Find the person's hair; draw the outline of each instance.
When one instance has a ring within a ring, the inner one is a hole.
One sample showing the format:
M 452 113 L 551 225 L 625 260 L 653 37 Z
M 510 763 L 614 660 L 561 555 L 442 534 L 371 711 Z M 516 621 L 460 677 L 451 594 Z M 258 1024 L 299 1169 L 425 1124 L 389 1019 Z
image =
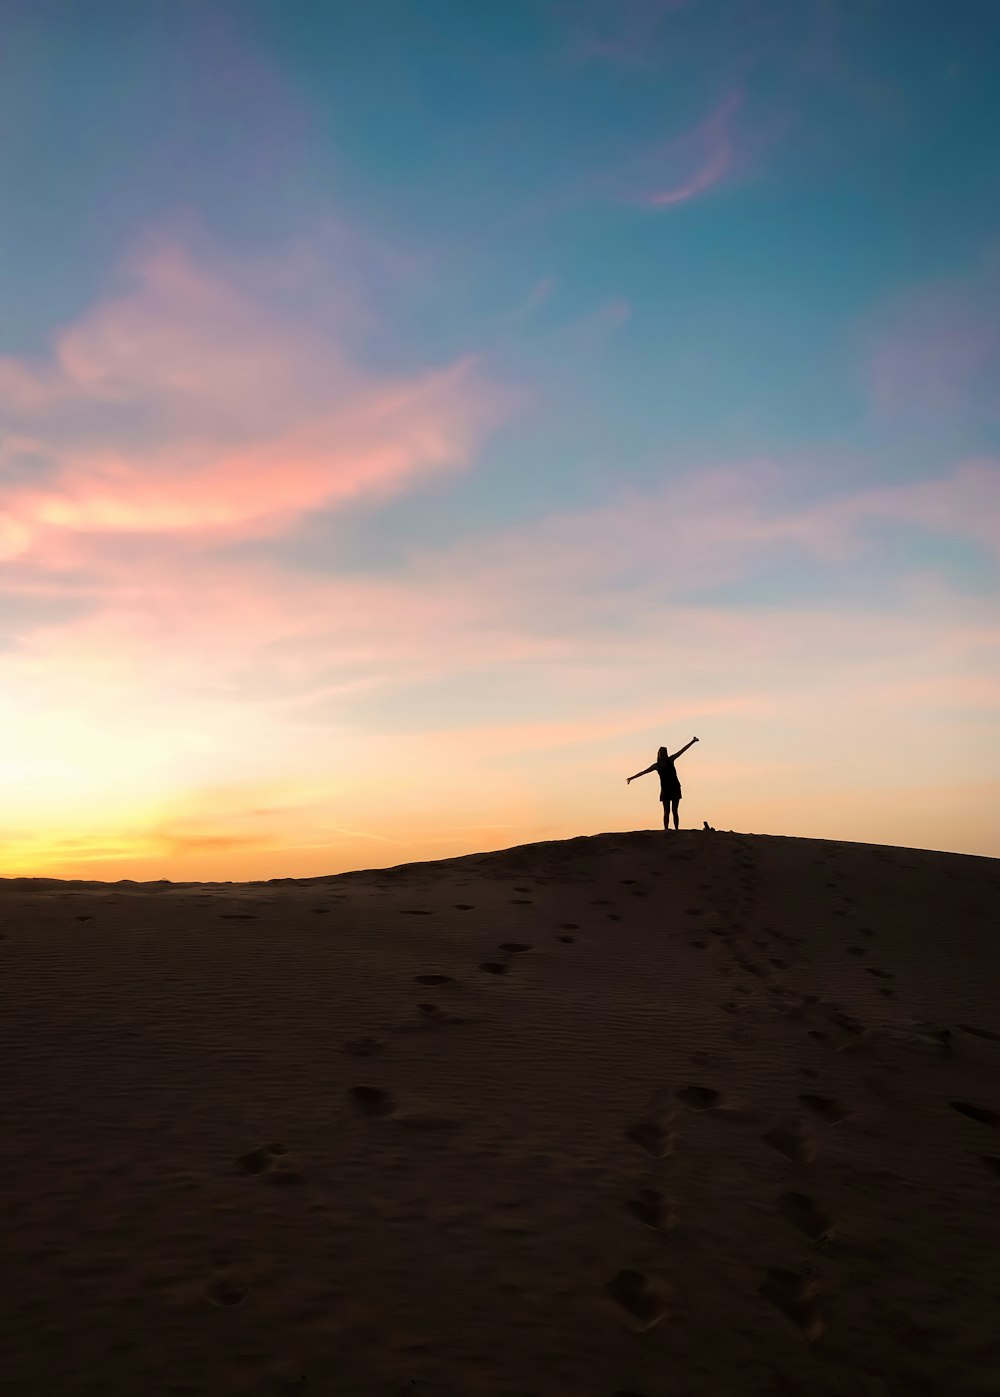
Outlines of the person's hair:
M 669 755 L 667 747 L 662 746 L 658 748 L 657 757 L 657 761 L 663 761 L 667 759 Z

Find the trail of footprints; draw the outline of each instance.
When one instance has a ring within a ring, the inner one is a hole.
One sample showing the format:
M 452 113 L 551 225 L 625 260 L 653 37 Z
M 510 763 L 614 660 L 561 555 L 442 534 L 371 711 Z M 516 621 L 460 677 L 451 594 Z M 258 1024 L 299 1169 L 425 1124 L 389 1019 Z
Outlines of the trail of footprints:
M 710 1087 L 691 1083 L 660 1097 L 624 1133 L 656 1166 L 673 1156 L 677 1139 L 676 1124 L 679 1108 L 697 1115 L 722 1107 L 722 1094 Z M 834 1097 L 804 1092 L 798 1099 L 802 1114 L 789 1117 L 761 1135 L 761 1141 L 798 1169 L 815 1159 L 816 1138 L 801 1116 L 835 1127 L 852 1113 Z M 760 1294 L 812 1343 L 825 1331 L 817 1285 L 805 1266 L 800 1272 L 775 1267 L 767 1270 L 759 1286 Z M 606 1284 L 606 1292 L 633 1329 L 645 1332 L 660 1323 L 670 1311 L 670 1284 L 661 1274 L 653 1278 L 638 1270 L 623 1267 Z M 457 1119 L 426 1102 L 399 1103 L 385 1088 L 359 1083 L 348 1090 L 357 1115 L 417 1129 L 445 1130 L 458 1125 Z M 761 983 L 771 980 L 771 973 L 737 944 L 747 925 L 736 912 L 748 915 L 756 898 L 758 878 L 752 857 L 738 859 L 741 900 L 735 910 L 717 904 L 715 912 L 729 922 L 729 932 L 716 924 L 705 928 L 710 936 L 730 942 L 738 968 Z M 835 1220 L 810 1194 L 791 1188 L 775 1199 L 775 1212 L 811 1246 L 823 1246 L 835 1232 Z M 236 1161 L 237 1171 L 275 1185 L 293 1185 L 304 1181 L 287 1149 L 277 1142 L 250 1151 Z M 625 1202 L 623 1210 L 634 1222 L 663 1239 L 677 1224 L 676 1208 L 661 1189 L 643 1185 Z M 248 1286 L 224 1264 L 204 1289 L 208 1302 L 220 1306 L 240 1305 L 248 1293 Z M 774 982 L 770 990 L 799 1000 L 791 1012 L 825 1011 L 829 1023 L 857 1034 L 862 1028 L 837 1006 L 814 995 L 797 995 Z M 515 961 L 533 950 L 531 943 L 507 940 L 497 946 L 506 959 L 480 962 L 477 968 L 484 975 L 507 975 Z M 435 1003 L 417 1002 L 418 1024 L 431 1029 L 463 1025 L 465 1018 Z M 981 1125 L 1000 1129 L 1000 1112 L 963 1101 L 953 1101 L 952 1109 Z M 387 1051 L 386 1039 L 361 1036 L 343 1043 L 343 1052 L 356 1057 L 376 1057 Z M 461 982 L 447 973 L 429 972 L 414 976 L 415 983 L 431 987 L 455 986 Z M 578 923 L 559 922 L 555 941 L 572 945 Z M 767 925 L 765 934 L 791 948 L 804 940 Z M 1000 1155 L 981 1155 L 983 1166 L 1000 1179 Z M 781 972 L 793 967 L 785 956 L 767 955 L 767 965 Z M 875 979 L 892 979 L 891 973 L 873 965 L 862 967 Z M 404 908 L 402 915 L 431 916 L 431 908 Z M 713 944 L 700 936 L 689 941 L 695 949 L 706 950 Z M 988 1039 L 998 1036 L 966 1024 L 960 1028 Z M 862 960 L 867 948 L 853 943 L 846 952 Z M 824 1029 L 811 1028 L 806 1031 L 819 1041 L 830 1037 Z M 854 935 L 873 940 L 872 928 L 859 927 Z M 455 911 L 474 911 L 474 904 L 458 903 Z M 731 1013 L 740 1009 L 732 1000 L 720 1006 Z M 614 906 L 608 899 L 594 899 L 594 907 Z M 750 987 L 737 983 L 734 989 L 750 996 Z M 703 916 L 704 908 L 689 908 L 689 916 Z M 532 899 L 510 899 L 516 905 L 529 905 Z M 632 896 L 646 897 L 645 889 L 633 889 Z M 767 949 L 767 941 L 757 941 L 757 949 Z
M 723 1107 L 722 1095 L 713 1088 L 694 1083 L 660 1095 L 641 1118 L 625 1129 L 627 1138 L 658 1163 L 674 1153 L 677 1136 L 675 1126 L 680 1106 L 699 1114 Z M 804 1269 L 802 1273 L 771 1267 L 760 1282 L 759 1293 L 782 1312 L 811 1343 L 820 1337 L 824 1329 L 816 1284 Z M 628 1323 L 639 1331 L 651 1328 L 668 1316 L 670 1303 L 669 1283 L 661 1276 L 652 1277 L 635 1269 L 622 1269 L 606 1283 L 606 1292 L 624 1313 Z M 776 1199 L 775 1212 L 812 1245 L 824 1244 L 834 1232 L 834 1219 L 811 1195 L 790 1188 Z M 660 1235 L 670 1232 L 678 1222 L 675 1208 L 659 1188 L 641 1187 L 625 1203 L 623 1210 L 645 1227 Z M 815 1157 L 815 1144 L 811 1131 L 794 1117 L 766 1132 L 761 1139 L 794 1165 L 805 1165 Z M 849 1117 L 850 1111 L 834 1098 L 816 1094 L 801 1094 L 798 1101 L 805 1110 L 830 1126 Z

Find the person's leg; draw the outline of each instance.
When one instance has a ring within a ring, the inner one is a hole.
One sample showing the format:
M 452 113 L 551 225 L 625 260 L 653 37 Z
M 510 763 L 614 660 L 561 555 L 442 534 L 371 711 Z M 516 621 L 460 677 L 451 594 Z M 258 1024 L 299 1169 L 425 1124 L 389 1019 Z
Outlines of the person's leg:
M 663 822 L 665 830 L 669 830 L 670 808 L 669 804 L 665 799 L 662 803 L 663 807 Z
M 672 800 L 674 824 L 674 829 L 679 829 L 679 798 Z

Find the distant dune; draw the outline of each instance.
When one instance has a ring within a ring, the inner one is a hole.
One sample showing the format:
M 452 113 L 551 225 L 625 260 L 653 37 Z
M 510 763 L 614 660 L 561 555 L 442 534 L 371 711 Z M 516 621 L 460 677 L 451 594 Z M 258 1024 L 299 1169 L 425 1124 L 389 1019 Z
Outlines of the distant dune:
M 0 1392 L 54 1397 L 297 1393 L 338 1397 L 672 1397 L 777 1394 L 901 1397 L 1000 1393 L 1000 861 L 926 851 L 720 832 L 661 831 L 597 836 L 326 878 L 223 885 L 0 879 L 0 1201 Z

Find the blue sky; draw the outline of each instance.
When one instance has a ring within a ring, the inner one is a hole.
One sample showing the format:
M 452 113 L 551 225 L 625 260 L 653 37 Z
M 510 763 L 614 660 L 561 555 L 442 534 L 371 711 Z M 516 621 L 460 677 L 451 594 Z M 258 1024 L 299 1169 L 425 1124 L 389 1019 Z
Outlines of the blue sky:
M 578 776 L 617 759 L 616 731 L 642 744 L 718 705 L 713 810 L 748 743 L 766 760 L 791 721 L 800 752 L 822 744 L 824 702 L 847 704 L 859 724 L 894 692 L 908 708 L 896 755 L 877 774 L 870 837 L 997 852 L 987 831 L 997 776 L 995 709 L 1000 337 L 999 17 L 991 5 L 795 0 L 550 0 L 478 7 L 454 3 L 13 3 L 0 62 L 0 503 L 8 519 L 1 565 L 11 719 L 30 713 L 34 756 L 17 769 L 33 795 L 9 832 L 16 866 L 166 867 L 295 870 L 356 862 L 355 845 L 307 838 L 318 816 L 340 829 L 357 770 L 411 723 L 408 751 L 433 770 L 442 731 L 486 761 L 475 797 L 444 791 L 424 845 L 365 805 L 366 835 L 398 858 L 477 847 L 501 827 L 527 839 L 635 821 L 635 806 Z M 837 799 L 790 769 L 761 819 L 783 829 L 832 833 Z M 240 763 L 223 736 L 246 729 L 274 754 L 251 779 L 282 789 L 274 829 L 247 833 Z M 106 745 L 106 714 L 119 704 L 136 726 L 134 746 L 76 770 L 73 743 Z M 925 764 L 927 819 L 915 825 L 905 741 L 931 748 L 942 731 L 940 767 Z M 70 780 L 98 813 L 79 837 L 59 826 L 58 791 Z M 163 751 L 140 798 L 129 782 L 144 735 L 167 725 Z M 515 754 L 564 751 L 575 752 L 558 794 Z M 815 693 L 807 719 L 795 664 L 816 640 Z M 302 746 L 301 714 L 328 738 L 318 771 Z

